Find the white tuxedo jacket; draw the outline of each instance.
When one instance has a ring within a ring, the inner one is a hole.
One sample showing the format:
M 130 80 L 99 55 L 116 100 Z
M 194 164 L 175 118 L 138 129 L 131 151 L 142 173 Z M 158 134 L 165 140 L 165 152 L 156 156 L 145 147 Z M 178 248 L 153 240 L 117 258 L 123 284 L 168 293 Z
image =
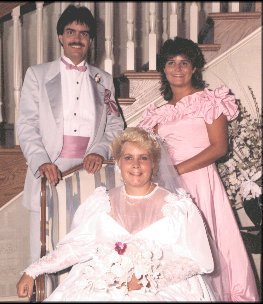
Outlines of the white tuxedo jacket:
M 56 163 L 62 149 L 63 143 L 63 110 L 60 67 L 60 58 L 51 62 L 29 67 L 26 73 L 21 93 L 18 118 L 16 126 L 18 138 L 20 145 L 27 162 L 28 167 L 24 192 L 24 205 L 32 210 L 39 210 L 40 206 L 36 201 L 40 200 L 40 174 L 38 169 L 42 164 L 51 162 Z M 94 135 L 90 140 L 90 144 L 85 154 L 92 153 L 96 153 L 101 155 L 107 160 L 110 156 L 109 145 L 113 139 L 124 127 L 124 123 L 120 115 L 118 117 L 115 113 L 108 114 L 109 107 L 105 102 L 105 96 L 111 91 L 110 99 L 115 102 L 114 93 L 115 92 L 113 83 L 112 76 L 99 68 L 90 65 L 84 77 L 90 78 L 93 100 L 87 100 L 87 108 L 90 102 L 95 103 L 95 112 Z M 61 166 L 59 170 L 65 170 L 69 168 Z M 37 194 L 37 198 L 33 199 L 32 196 Z M 99 82 L 94 79 L 97 74 L 96 79 L 100 78 Z

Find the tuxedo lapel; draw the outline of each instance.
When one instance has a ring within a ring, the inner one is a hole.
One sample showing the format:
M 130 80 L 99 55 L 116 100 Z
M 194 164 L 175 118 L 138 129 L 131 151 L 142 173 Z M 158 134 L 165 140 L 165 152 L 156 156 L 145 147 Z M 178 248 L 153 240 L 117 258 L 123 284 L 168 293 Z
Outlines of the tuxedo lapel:
M 57 60 L 53 62 L 52 63 L 48 72 L 47 71 L 46 84 L 46 90 L 54 118 L 58 127 L 63 125 L 63 115 L 62 94 L 61 83 L 60 64 L 60 60 Z
M 95 112 L 96 114 L 95 118 L 94 133 L 94 138 L 92 139 L 96 138 L 97 131 L 98 131 L 102 115 L 104 104 L 104 100 L 105 90 L 104 86 L 99 83 L 98 84 L 95 80 L 94 69 L 93 71 L 92 66 L 89 66 L 89 76 L 91 87 L 91 93 L 93 98 L 94 106 L 96 110 Z

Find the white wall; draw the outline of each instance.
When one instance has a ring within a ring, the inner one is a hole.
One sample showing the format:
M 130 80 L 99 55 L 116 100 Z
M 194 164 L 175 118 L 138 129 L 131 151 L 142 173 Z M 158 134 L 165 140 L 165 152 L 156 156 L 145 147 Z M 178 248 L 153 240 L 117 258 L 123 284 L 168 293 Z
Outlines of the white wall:
M 16 284 L 21 276 L 20 272 L 24 270 L 29 264 L 29 211 L 23 207 L 21 201 L 22 193 L 21 193 L 6 205 L 0 209 L 0 224 L 1 222 L 0 231 L 0 297 L 5 297 L 16 296 Z
M 209 88 L 215 88 L 223 84 L 229 87 L 235 95 L 236 98 L 241 100 L 241 102 L 247 109 L 249 113 L 255 117 L 256 113 L 256 109 L 253 105 L 253 100 L 248 87 L 249 85 L 252 89 L 257 101 L 258 106 L 261 112 L 262 104 L 261 106 L 262 91 L 261 87 L 262 81 L 262 41 L 261 36 L 262 32 L 261 28 L 259 28 L 226 52 L 208 64 L 207 69 L 204 73 L 204 79 L 210 84 Z

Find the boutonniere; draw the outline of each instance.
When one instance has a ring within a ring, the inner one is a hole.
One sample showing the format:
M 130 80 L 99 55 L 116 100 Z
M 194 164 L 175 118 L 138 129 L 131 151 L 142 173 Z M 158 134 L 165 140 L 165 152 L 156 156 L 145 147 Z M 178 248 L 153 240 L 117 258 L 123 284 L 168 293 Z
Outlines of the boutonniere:
M 107 89 L 105 89 L 104 101 L 107 106 L 108 104 L 108 110 L 107 114 L 109 115 L 113 114 L 117 116 L 121 115 L 120 114 L 118 110 L 118 105 L 117 107 L 116 101 L 110 98 L 111 96 L 111 91 Z
M 98 73 L 97 73 L 94 78 L 96 82 L 96 83 L 100 83 L 101 79 L 101 75 Z

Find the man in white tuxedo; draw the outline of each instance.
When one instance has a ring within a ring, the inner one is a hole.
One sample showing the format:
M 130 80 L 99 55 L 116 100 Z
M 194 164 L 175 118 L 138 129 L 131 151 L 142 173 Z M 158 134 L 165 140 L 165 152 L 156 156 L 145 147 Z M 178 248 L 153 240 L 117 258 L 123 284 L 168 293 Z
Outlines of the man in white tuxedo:
M 21 93 L 19 112 L 16 128 L 20 145 L 27 162 L 28 167 L 24 189 L 23 205 L 30 209 L 30 225 L 31 233 L 30 237 L 31 257 L 32 262 L 39 258 L 40 250 L 40 230 L 39 226 L 40 212 L 40 177 L 45 175 L 50 184 L 56 185 L 61 178 L 61 172 L 81 163 L 88 173 L 92 174 L 100 170 L 103 160 L 110 157 L 109 145 L 113 139 L 125 126 L 114 97 L 114 88 L 112 76 L 104 71 L 88 64 L 86 58 L 95 34 L 95 21 L 88 8 L 69 5 L 61 15 L 57 24 L 58 39 L 64 50 L 64 56 L 54 61 L 29 67 L 26 73 Z

